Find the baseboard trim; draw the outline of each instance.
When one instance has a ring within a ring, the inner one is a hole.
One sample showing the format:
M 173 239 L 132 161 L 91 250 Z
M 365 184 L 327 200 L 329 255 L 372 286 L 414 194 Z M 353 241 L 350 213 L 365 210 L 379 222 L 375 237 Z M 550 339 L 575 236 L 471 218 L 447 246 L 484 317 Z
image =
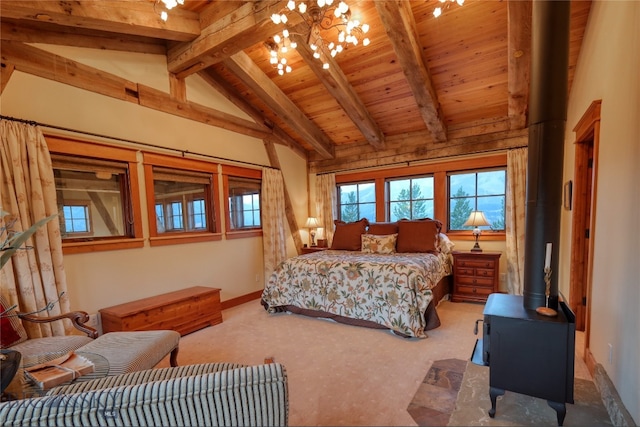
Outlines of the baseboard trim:
M 614 426 L 637 426 L 621 399 L 615 387 L 605 370 L 601 364 L 596 364 L 593 376 L 596 387 L 600 393 L 603 403 L 609 414 L 611 421 Z
M 230 308 L 252 301 L 261 297 L 263 291 L 259 290 L 251 293 L 234 298 L 227 300 L 221 302 L 221 306 L 222 310 Z

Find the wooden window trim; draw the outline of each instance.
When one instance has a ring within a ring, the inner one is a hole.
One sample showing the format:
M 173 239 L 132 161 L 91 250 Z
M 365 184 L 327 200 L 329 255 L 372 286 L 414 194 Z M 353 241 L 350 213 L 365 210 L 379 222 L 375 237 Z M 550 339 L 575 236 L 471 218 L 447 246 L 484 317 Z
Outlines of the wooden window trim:
M 50 153 L 93 158 L 100 160 L 109 160 L 127 163 L 128 168 L 129 190 L 126 195 L 129 199 L 128 201 L 131 205 L 133 225 L 133 237 L 125 238 L 100 239 L 89 242 L 63 242 L 62 246 L 64 255 L 73 254 L 139 248 L 144 246 L 142 219 L 142 210 L 139 196 L 140 192 L 136 150 L 109 146 L 97 143 L 53 135 L 45 134 L 45 138 Z
M 237 230 L 231 229 L 231 223 L 229 199 L 229 176 L 234 177 L 256 179 L 262 180 L 262 170 L 252 169 L 229 165 L 222 165 L 223 191 L 225 218 L 225 233 L 227 239 L 237 239 L 259 237 L 263 236 L 262 226 L 258 228 L 249 228 Z M 262 215 L 262 206 L 260 206 L 261 212 Z
M 387 178 L 399 178 L 422 175 L 432 175 L 434 179 L 434 218 L 442 221 L 445 226 L 446 221 L 448 209 L 447 172 L 462 172 L 466 170 L 477 170 L 491 168 L 507 168 L 507 153 L 500 153 L 487 156 L 428 163 L 403 167 L 379 169 L 368 171 L 364 171 L 336 174 L 335 179 L 337 184 L 359 183 L 374 180 L 376 189 L 376 221 L 383 221 L 386 217 L 385 194 L 385 183 Z M 468 241 L 476 240 L 471 231 L 447 231 L 446 234 L 455 240 Z M 505 241 L 507 232 L 502 231 L 484 231 L 481 238 L 488 241 Z
M 220 225 L 221 220 L 220 215 L 218 191 L 218 164 L 193 159 L 189 159 L 147 152 L 143 152 L 143 163 L 146 194 L 149 231 L 149 242 L 151 246 L 160 246 L 215 241 L 221 240 Z M 154 178 L 153 166 L 176 169 L 185 171 L 202 172 L 211 174 L 210 194 L 205 194 L 205 200 L 212 209 L 211 215 L 207 218 L 210 222 L 213 218 L 213 231 L 189 232 L 168 232 L 159 234 L 157 230 L 155 211 Z

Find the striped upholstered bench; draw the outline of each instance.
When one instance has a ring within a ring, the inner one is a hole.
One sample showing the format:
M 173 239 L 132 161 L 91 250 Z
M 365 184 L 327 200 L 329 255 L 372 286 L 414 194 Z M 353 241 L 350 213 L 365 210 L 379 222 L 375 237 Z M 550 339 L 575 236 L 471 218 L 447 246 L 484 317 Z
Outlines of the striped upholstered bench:
M 156 330 L 152 331 L 112 332 L 102 335 L 74 351 L 93 360 L 99 358 L 107 361 L 108 369 L 104 374 L 110 376 L 123 374 L 152 368 L 157 364 L 167 355 L 171 353 L 170 362 L 171 366 L 177 366 L 177 357 L 180 334 L 172 330 Z
M 43 397 L 0 403 L 0 424 L 10 426 L 53 425 L 114 426 L 227 426 L 231 425 L 248 426 L 286 426 L 288 422 L 288 395 L 286 370 L 282 365 L 274 363 L 254 366 L 243 366 L 231 364 L 210 364 L 142 371 L 55 388 Z

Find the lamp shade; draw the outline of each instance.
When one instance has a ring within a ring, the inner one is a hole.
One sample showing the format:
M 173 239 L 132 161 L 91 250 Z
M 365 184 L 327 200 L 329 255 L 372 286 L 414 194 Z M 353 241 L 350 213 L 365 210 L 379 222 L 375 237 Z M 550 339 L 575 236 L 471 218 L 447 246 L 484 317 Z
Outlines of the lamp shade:
M 467 220 L 463 225 L 464 226 L 470 226 L 474 227 L 485 226 L 490 226 L 490 224 L 487 220 L 482 211 L 472 211 L 470 214 L 469 218 Z
M 306 220 L 305 227 L 308 228 L 317 228 L 321 226 L 319 221 L 317 218 L 313 217 L 308 217 L 307 222 Z

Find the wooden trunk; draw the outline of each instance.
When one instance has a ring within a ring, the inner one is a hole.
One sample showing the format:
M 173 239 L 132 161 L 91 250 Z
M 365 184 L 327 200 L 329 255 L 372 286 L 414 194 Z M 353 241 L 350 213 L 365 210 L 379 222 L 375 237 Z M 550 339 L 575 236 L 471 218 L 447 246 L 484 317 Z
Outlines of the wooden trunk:
M 169 329 L 174 330 L 184 335 L 211 325 L 222 323 L 220 296 L 220 289 L 200 286 L 180 290 L 150 297 L 106 308 L 100 309 L 103 333 L 118 331 L 136 331 Z

